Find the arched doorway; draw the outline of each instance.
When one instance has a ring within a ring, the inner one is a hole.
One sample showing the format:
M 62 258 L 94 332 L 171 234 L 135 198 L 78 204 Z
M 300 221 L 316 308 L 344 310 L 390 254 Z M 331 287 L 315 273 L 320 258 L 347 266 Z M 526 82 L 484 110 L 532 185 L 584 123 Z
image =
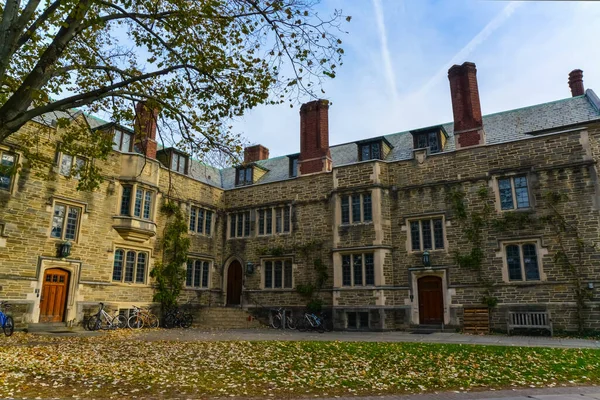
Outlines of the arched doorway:
M 40 302 L 40 316 L 39 323 L 60 322 L 64 322 L 69 283 L 69 272 L 65 270 L 57 268 L 45 269 L 43 280 Z
M 438 325 L 442 324 L 444 319 L 443 289 L 442 278 L 435 276 L 425 276 L 418 279 L 419 316 L 420 324 L 433 324 Z
M 233 260 L 230 264 L 227 271 L 227 298 L 226 296 L 227 305 L 241 305 L 242 285 L 242 266 L 238 260 Z

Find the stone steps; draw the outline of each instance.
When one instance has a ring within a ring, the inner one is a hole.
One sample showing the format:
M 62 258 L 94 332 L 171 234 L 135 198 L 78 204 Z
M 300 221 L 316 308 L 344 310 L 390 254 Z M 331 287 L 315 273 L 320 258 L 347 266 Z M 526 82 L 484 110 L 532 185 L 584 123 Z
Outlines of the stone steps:
M 238 329 L 259 328 L 264 326 L 250 314 L 246 311 L 240 308 L 220 307 L 206 307 L 201 309 L 197 318 L 195 318 L 193 326 L 197 328 L 214 329 Z

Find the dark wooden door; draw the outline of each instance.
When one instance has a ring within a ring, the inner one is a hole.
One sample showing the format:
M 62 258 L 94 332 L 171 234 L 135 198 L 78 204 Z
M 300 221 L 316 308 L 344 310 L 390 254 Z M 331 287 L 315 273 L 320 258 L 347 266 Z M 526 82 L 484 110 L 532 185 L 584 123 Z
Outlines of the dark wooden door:
M 44 276 L 40 304 L 40 323 L 55 322 L 63 322 L 66 305 L 68 288 L 69 272 L 61 269 L 46 269 Z
M 418 279 L 419 306 L 420 324 L 443 324 L 443 293 L 442 280 L 440 277 L 432 276 L 427 276 Z
M 227 281 L 227 305 L 240 305 L 241 301 L 242 287 L 242 269 L 241 265 L 238 261 L 234 261 L 228 266 Z

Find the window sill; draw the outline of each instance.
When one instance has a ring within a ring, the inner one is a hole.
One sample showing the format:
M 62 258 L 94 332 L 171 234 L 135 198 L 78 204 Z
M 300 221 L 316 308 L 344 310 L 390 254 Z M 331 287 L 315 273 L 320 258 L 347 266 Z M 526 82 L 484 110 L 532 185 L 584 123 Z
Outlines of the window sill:
M 267 291 L 280 292 L 291 291 L 295 291 L 296 289 L 292 287 L 293 288 L 261 288 L 262 291 Z
M 150 284 L 142 283 L 127 282 L 111 281 L 112 285 L 116 286 L 127 287 L 147 288 L 151 288 L 152 287 Z
M 422 256 L 426 250 L 428 252 L 431 254 L 435 254 L 448 253 L 448 249 L 444 248 L 445 249 L 437 249 L 417 250 L 412 250 L 407 253 L 410 255 L 417 255 Z
M 533 286 L 546 283 L 546 281 L 544 281 L 540 279 L 540 280 L 520 281 L 512 281 L 504 282 L 505 285 L 512 286 Z
M 347 223 L 341 224 L 340 223 L 339 228 L 346 228 L 350 227 L 361 226 L 374 225 L 373 222 L 374 221 L 367 221 L 365 222 Z
M 184 290 L 200 292 L 210 291 L 211 289 L 212 288 L 206 287 L 194 287 L 184 286 Z
M 281 232 L 281 233 L 263 234 L 257 234 L 256 237 L 267 237 L 265 238 L 276 236 L 286 236 L 291 235 L 291 232 Z
M 192 231 L 188 231 L 188 234 L 199 237 L 210 238 L 212 238 L 212 234 L 207 235 L 207 234 L 200 233 Z
M 521 208 L 505 209 L 501 209 L 500 212 L 503 213 L 508 213 L 512 212 L 519 213 L 531 213 L 535 211 L 533 207 L 529 207 L 525 208 Z
M 376 290 L 378 290 L 378 286 L 374 285 L 355 285 L 351 286 L 341 286 L 334 289 L 350 289 L 348 290 L 357 289 Z
M 238 240 L 249 239 L 252 237 L 250 236 L 243 236 L 241 237 L 230 237 L 226 240 Z
M 79 237 L 76 238 L 78 239 L 65 239 L 53 237 L 48 237 L 49 240 L 56 243 L 63 243 L 67 241 L 68 241 L 72 244 L 78 244 Z M 0 231 L 0 237 L 6 237 L 2 235 Z

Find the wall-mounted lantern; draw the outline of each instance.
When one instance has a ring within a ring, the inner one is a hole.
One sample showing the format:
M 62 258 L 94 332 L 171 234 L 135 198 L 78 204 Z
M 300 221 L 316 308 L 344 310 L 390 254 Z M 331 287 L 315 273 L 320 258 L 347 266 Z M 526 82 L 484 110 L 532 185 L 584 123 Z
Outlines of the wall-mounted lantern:
M 58 245 L 58 257 L 61 258 L 66 258 L 70 256 L 71 252 L 72 243 L 68 240 L 64 242 L 63 242 Z
M 248 275 L 252 275 L 254 273 L 255 267 L 254 263 L 250 262 L 247 262 L 246 265 L 246 274 Z
M 422 260 L 424 267 L 428 268 L 429 266 L 430 268 L 431 264 L 430 254 L 427 250 L 423 252 L 422 256 Z

